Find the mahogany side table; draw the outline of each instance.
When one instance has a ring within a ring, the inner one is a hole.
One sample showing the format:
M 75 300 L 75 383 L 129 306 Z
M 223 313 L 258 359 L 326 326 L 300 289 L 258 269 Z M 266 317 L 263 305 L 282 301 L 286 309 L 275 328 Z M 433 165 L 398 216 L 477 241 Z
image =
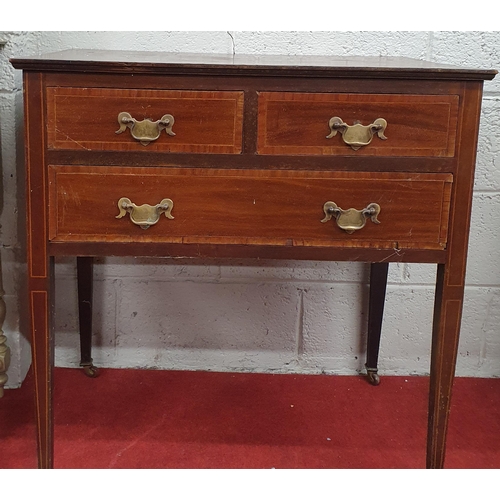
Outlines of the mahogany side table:
M 494 77 L 497 71 L 467 69 L 402 58 L 293 57 L 115 52 L 83 50 L 12 59 L 13 66 L 24 71 L 27 202 L 27 245 L 29 304 L 35 382 L 39 467 L 53 467 L 52 371 L 54 346 L 52 328 L 54 256 L 86 257 L 116 255 L 333 260 L 376 263 L 403 262 L 434 263 L 438 264 L 432 342 L 427 451 L 427 468 L 441 468 L 444 464 L 446 434 L 461 320 L 476 151 L 483 82 Z

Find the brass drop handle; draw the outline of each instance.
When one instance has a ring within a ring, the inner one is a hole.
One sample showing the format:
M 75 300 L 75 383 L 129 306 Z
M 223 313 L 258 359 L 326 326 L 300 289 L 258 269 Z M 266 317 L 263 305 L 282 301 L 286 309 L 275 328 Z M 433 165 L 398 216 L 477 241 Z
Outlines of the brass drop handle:
M 329 139 L 335 136 L 339 131 L 342 135 L 344 142 L 354 150 L 358 150 L 360 147 L 368 145 L 376 133 L 380 139 L 385 140 L 388 138 L 383 134 L 387 126 L 387 122 L 385 119 L 381 118 L 376 119 L 372 124 L 365 126 L 358 123 L 351 125 L 344 123 L 342 119 L 338 117 L 333 117 L 329 120 L 330 134 L 325 138 Z
M 377 203 L 370 203 L 366 208 L 359 210 L 352 208 L 344 210 L 337 206 L 334 202 L 329 201 L 324 204 L 323 209 L 326 217 L 321 222 L 326 222 L 334 216 L 338 226 L 349 234 L 364 227 L 368 218 L 370 218 L 373 223 L 379 224 L 380 222 L 377 217 L 381 209 Z
M 163 199 L 160 203 L 154 206 L 146 204 L 138 206 L 128 198 L 123 197 L 118 201 L 119 215 L 115 218 L 122 218 L 128 212 L 130 215 L 130 220 L 135 224 L 139 226 L 143 229 L 147 229 L 158 222 L 162 213 L 164 213 L 166 218 L 173 219 L 175 218 L 170 214 L 173 207 L 173 201 L 167 198 Z
M 132 137 L 145 146 L 151 142 L 159 138 L 162 130 L 164 130 L 170 136 L 174 136 L 176 135 L 172 130 L 174 122 L 174 118 L 172 115 L 168 114 L 163 115 L 161 119 L 154 122 L 148 119 L 146 119 L 139 121 L 134 118 L 127 112 L 120 112 L 118 115 L 118 122 L 120 126 L 119 130 L 116 131 L 116 134 L 120 134 L 125 131 L 127 127 L 130 129 Z

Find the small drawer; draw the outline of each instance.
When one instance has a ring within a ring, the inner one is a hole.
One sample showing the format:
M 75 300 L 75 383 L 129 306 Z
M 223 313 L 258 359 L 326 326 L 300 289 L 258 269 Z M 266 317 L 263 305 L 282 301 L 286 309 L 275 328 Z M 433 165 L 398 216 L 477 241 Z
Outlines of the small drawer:
M 425 174 L 345 172 L 193 169 L 187 168 L 50 166 L 49 171 L 50 241 L 149 242 L 229 244 L 295 246 L 444 249 L 446 244 L 452 175 L 448 174 Z M 377 216 L 371 210 L 375 203 L 381 208 Z M 339 208 L 332 212 L 332 203 Z
M 217 91 L 153 90 L 99 88 L 47 87 L 47 140 L 49 149 L 82 150 L 148 151 L 235 154 L 242 152 L 243 92 Z
M 259 96 L 258 137 L 258 153 L 282 155 L 357 155 L 419 157 L 423 156 L 452 157 L 455 153 L 459 99 L 457 95 L 352 94 L 330 93 L 261 92 Z

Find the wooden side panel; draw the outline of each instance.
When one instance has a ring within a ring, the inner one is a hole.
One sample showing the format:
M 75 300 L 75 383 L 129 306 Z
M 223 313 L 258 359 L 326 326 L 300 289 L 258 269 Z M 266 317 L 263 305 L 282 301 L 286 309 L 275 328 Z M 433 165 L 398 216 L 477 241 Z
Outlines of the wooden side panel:
M 149 151 L 206 153 L 240 153 L 242 148 L 243 92 L 117 89 L 61 87 L 48 87 L 46 91 L 47 95 L 47 113 L 48 149 L 86 150 Z M 164 114 L 171 114 L 174 118 L 173 132 L 176 136 L 169 136 L 163 131 L 158 139 L 144 146 L 132 137 L 129 129 L 120 134 L 115 134 L 119 127 L 117 119 L 120 112 L 126 112 L 139 121 L 148 119 L 154 122 L 161 119 Z
M 446 244 L 446 232 L 450 184 L 453 178 L 450 174 L 362 173 L 247 170 L 249 171 L 176 168 L 168 169 L 148 168 L 51 166 L 50 171 L 50 240 L 55 241 L 72 241 L 197 243 L 296 246 L 335 246 L 342 247 L 443 249 Z M 349 235 L 340 229 L 333 220 L 323 223 L 323 204 L 332 200 L 342 209 L 354 208 L 361 210 L 373 202 L 381 205 L 380 224 L 375 224 L 369 220 L 364 228 Z M 144 230 L 131 222 L 128 216 L 117 220 L 118 211 L 117 201 L 125 196 L 137 205 L 148 204 L 154 206 L 165 198 L 173 199 L 172 221 L 162 216 L 156 225 Z
M 46 243 L 47 239 L 46 216 L 47 207 L 46 192 L 46 171 L 43 167 L 45 160 L 43 144 L 43 128 L 39 125 L 45 121 L 43 106 L 43 76 L 29 74 L 24 77 L 25 108 L 26 160 L 26 198 L 28 270 L 30 278 L 47 278 L 47 262 Z
M 423 156 L 452 157 L 455 153 L 459 95 L 425 95 L 318 93 L 262 92 L 259 96 L 258 154 L 324 155 L 389 156 L 419 157 Z M 382 140 L 375 136 L 370 144 L 355 151 L 349 146 L 345 144 L 340 133 L 329 139 L 325 138 L 330 134 L 329 121 L 333 117 L 338 117 L 349 126 L 358 123 L 369 125 L 379 118 L 384 118 L 388 124 L 385 133 L 387 140 Z

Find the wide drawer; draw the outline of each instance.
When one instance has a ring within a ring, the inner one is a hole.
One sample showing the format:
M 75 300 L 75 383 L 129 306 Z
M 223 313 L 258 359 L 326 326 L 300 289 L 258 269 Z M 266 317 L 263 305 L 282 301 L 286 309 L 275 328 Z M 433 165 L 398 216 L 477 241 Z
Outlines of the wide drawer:
M 162 90 L 56 87 L 48 87 L 46 91 L 47 99 L 47 140 L 49 149 L 90 150 L 132 150 L 199 153 L 240 153 L 242 148 L 243 92 L 217 91 Z
M 365 155 L 388 156 L 425 156 L 452 157 L 455 153 L 459 99 L 458 95 L 357 94 L 327 93 L 261 92 L 259 96 L 258 154 L 301 155 Z M 386 120 L 385 129 L 379 119 Z M 382 139 L 378 133 L 379 129 L 382 134 Z M 331 119 L 335 125 L 330 126 Z
M 154 242 L 305 246 L 345 246 L 375 248 L 406 248 L 443 249 L 446 244 L 450 194 L 452 179 L 451 174 L 357 173 L 310 171 L 228 170 L 181 168 L 156 168 L 49 166 L 49 237 L 51 241 Z M 377 224 L 367 217 L 363 228 L 350 233 L 342 228 L 335 215 L 328 219 L 325 207 L 327 202 L 333 202 L 344 211 L 352 207 L 360 211 L 375 203 L 381 206 Z M 144 210 L 149 210 L 147 217 L 156 220 L 145 230 L 139 222 L 144 219 Z M 118 207 L 125 197 L 130 207 L 126 210 Z M 167 209 L 165 200 L 171 200 L 173 206 Z M 136 209 L 142 205 L 151 206 Z

